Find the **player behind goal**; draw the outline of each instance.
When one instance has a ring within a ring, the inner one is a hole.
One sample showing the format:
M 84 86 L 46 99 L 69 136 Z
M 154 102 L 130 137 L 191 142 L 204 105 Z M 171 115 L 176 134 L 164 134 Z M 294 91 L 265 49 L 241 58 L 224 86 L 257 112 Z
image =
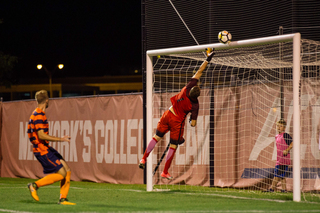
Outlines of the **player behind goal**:
M 168 110 L 164 112 L 157 125 L 156 133 L 152 139 L 149 143 L 141 160 L 140 159 L 139 167 L 144 170 L 146 161 L 150 153 L 154 148 L 157 143 L 161 140 L 168 131 L 170 131 L 170 147 L 168 153 L 166 157 L 166 161 L 164 169 L 162 173 L 161 172 L 161 177 L 169 180 L 173 178 L 168 171 L 170 167 L 172 160 L 179 145 L 183 144 L 185 140 L 183 138 L 185 119 L 187 115 L 191 112 L 190 120 L 190 124 L 192 127 L 196 127 L 199 108 L 199 103 L 197 98 L 200 96 L 200 88 L 197 84 L 203 72 L 214 55 L 214 51 L 207 51 L 207 59 L 205 60 L 186 86 L 176 95 L 170 98 L 172 105 Z
M 277 162 L 275 168 L 274 175 L 274 179 L 273 179 L 271 188 L 266 191 L 270 192 L 274 192 L 279 181 L 281 181 L 282 185 L 282 189 L 281 192 L 286 192 L 286 178 L 285 178 L 288 167 L 291 163 L 290 157 L 290 153 L 289 152 L 292 148 L 293 147 L 292 138 L 288 133 L 285 133 L 286 123 L 283 119 L 281 119 L 276 123 L 277 131 L 280 133 L 275 137 L 276 139 L 277 153 Z

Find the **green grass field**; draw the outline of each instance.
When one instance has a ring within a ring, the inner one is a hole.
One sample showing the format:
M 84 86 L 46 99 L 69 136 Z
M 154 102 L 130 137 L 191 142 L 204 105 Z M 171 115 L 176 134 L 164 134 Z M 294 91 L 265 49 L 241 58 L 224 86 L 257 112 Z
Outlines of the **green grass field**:
M 71 202 L 77 203 L 77 206 L 63 206 L 57 204 L 59 196 L 59 185 L 56 183 L 50 186 L 43 187 L 38 190 L 38 194 L 40 198 L 39 202 L 33 201 L 26 184 L 34 180 L 21 178 L 0 178 L 0 212 L 22 213 L 31 212 L 260 212 L 320 212 L 320 201 L 319 197 L 312 202 L 303 201 L 298 203 L 292 201 L 292 193 L 270 193 L 221 189 L 202 187 L 201 192 L 198 187 L 185 186 L 181 187 L 177 186 L 170 186 L 172 190 L 166 191 L 162 191 L 146 192 L 146 185 L 128 185 L 85 182 L 71 182 L 71 186 L 68 197 Z

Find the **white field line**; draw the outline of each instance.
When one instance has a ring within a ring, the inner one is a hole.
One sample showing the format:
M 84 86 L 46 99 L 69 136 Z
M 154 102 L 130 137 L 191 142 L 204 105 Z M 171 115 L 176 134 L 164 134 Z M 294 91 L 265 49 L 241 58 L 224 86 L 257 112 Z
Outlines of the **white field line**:
M 197 210 L 193 211 L 152 211 L 152 213 L 195 213 L 193 212 L 200 213 L 204 213 L 208 212 L 213 213 L 285 213 L 283 212 L 290 213 L 315 213 L 320 212 L 320 210 L 283 210 L 279 211 L 275 210 L 276 211 L 264 210 L 208 210 L 206 211 Z M 150 211 L 146 212 L 147 211 L 134 211 L 134 213 L 150 213 Z M 133 212 L 123 211 L 117 211 L 117 213 L 131 213 Z M 97 213 L 95 212 L 77 212 L 80 213 Z
M 264 210 L 209 210 L 207 211 L 152 211 L 152 213 L 186 213 L 184 212 L 191 213 L 195 212 L 204 213 L 208 212 L 219 213 L 285 213 L 283 212 L 290 213 L 315 213 L 320 212 L 320 210 L 283 210 L 279 211 L 275 210 L 276 211 Z M 35 212 L 19 211 L 7 209 L 0 209 L 0 212 L 19 213 L 37 213 Z M 117 211 L 117 213 L 129 213 L 131 212 L 125 211 Z M 133 213 L 146 213 L 148 212 L 142 211 L 136 211 Z M 77 212 L 80 213 L 97 213 L 95 212 Z
M 15 213 L 36 213 L 34 212 L 20 211 L 5 209 L 0 209 L 0 212 L 4 212 Z
M 171 192 L 177 194 L 197 195 L 212 196 L 229 198 L 236 199 L 252 200 L 263 201 L 276 202 L 281 203 L 292 202 L 294 201 L 288 200 L 271 199 L 259 198 L 255 198 L 245 197 L 230 195 L 219 194 L 207 193 L 196 193 L 178 192 Z M 125 189 L 96 189 L 98 188 L 89 189 L 77 187 L 71 187 L 73 186 L 69 187 L 74 189 L 81 190 L 103 190 L 107 191 L 116 190 L 128 191 L 137 192 L 146 192 L 145 190 L 141 190 Z M 320 204 L 320 203 L 317 202 L 301 201 L 301 203 Z M 61 188 L 58 186 L 47 186 L 44 188 Z M 28 188 L 26 187 L 0 187 L 1 188 Z M 320 209 L 319 211 L 317 210 L 316 212 L 320 212 Z M 160 193 L 161 193 L 161 191 L 157 191 Z

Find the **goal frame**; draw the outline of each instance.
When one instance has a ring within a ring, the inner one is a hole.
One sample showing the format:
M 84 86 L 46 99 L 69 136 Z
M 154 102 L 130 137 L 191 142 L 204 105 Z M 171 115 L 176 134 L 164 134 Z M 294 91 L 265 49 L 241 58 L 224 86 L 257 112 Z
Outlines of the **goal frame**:
M 290 34 L 245 40 L 230 42 L 228 45 L 219 43 L 208 44 L 164 49 L 150 50 L 146 52 L 146 121 L 148 125 L 146 125 L 146 137 L 148 142 L 153 136 L 153 104 L 152 100 L 153 88 L 153 68 L 152 57 L 160 55 L 165 55 L 178 54 L 188 52 L 204 52 L 206 48 L 213 48 L 217 50 L 222 49 L 227 49 L 258 45 L 291 41 L 293 42 L 293 114 L 293 132 L 295 133 L 293 136 L 293 201 L 300 202 L 301 200 L 300 177 L 300 104 L 299 97 L 300 75 L 300 56 L 301 52 L 300 47 L 301 37 L 300 33 L 293 33 L 295 34 Z M 152 163 L 147 163 L 146 182 L 147 182 L 146 191 L 153 191 L 153 184 Z M 148 158 L 148 162 L 153 162 L 153 156 L 151 152 Z

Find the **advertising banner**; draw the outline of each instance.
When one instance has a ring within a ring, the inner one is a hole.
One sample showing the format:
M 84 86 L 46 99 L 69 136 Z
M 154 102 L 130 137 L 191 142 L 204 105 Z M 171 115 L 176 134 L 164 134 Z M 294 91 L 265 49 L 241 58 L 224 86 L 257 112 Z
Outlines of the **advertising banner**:
M 129 95 L 124 96 L 54 99 L 49 101 L 49 106 L 46 111 L 46 115 L 49 123 L 49 134 L 58 137 L 69 135 L 71 136 L 71 142 L 50 142 L 51 146 L 57 150 L 64 158 L 71 169 L 72 173 L 71 179 L 77 181 L 86 181 L 120 183 L 126 184 L 133 183 L 143 183 L 143 172 L 138 167 L 138 162 L 142 155 L 142 130 L 143 126 L 142 113 L 142 95 Z M 29 141 L 27 133 L 27 126 L 30 115 L 37 106 L 35 101 L 20 101 L 18 102 L 9 102 L 3 104 L 3 124 L 1 143 L 3 157 L 1 175 L 3 177 L 17 177 L 38 178 L 44 176 L 41 165 L 35 158 L 32 151 L 32 145 Z

